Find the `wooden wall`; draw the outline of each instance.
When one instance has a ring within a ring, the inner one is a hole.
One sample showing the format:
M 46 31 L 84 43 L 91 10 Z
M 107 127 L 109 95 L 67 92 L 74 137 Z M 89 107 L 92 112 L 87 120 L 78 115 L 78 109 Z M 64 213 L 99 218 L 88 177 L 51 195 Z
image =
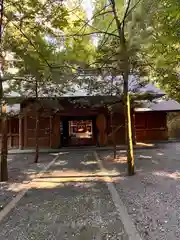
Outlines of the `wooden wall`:
M 17 117 L 12 117 L 7 120 L 7 124 L 8 140 L 8 148 L 18 148 L 19 146 L 19 118 Z M 0 122 L 0 134 L 1 132 L 1 120 Z M 1 145 L 1 135 L 0 137 L 0 147 Z
M 167 113 L 165 112 L 140 112 L 142 113 L 138 113 L 132 114 L 132 131 L 134 131 L 134 142 L 151 142 L 155 141 L 168 140 L 167 118 Z M 115 113 L 113 114 L 113 118 L 112 120 L 109 114 L 108 119 L 108 126 L 107 130 L 108 136 L 108 145 L 113 145 L 113 141 L 112 128 L 114 129 L 114 140 L 117 145 L 124 144 L 126 143 L 125 128 L 125 122 L 124 115 L 121 113 Z M 133 123 L 135 123 L 135 125 L 133 128 Z M 133 117 L 134 114 L 134 119 Z
M 38 135 L 39 141 L 39 147 L 44 148 L 46 148 L 50 146 L 50 120 L 49 116 L 47 117 L 41 117 L 40 115 L 39 122 L 39 131 Z M 35 138 L 36 134 L 35 130 L 36 126 L 36 120 L 34 116 L 29 116 L 25 118 L 25 121 L 24 128 L 26 132 L 24 136 L 25 140 L 24 143 L 25 147 L 33 148 L 35 145 Z
M 135 119 L 136 137 L 136 141 L 139 142 L 154 141 L 167 140 L 168 138 L 167 119 L 167 113 L 165 112 L 143 112 L 141 113 L 136 113 L 135 115 Z
M 38 132 L 39 146 L 41 148 L 59 148 L 60 144 L 60 116 L 58 115 L 54 116 L 40 116 L 39 121 L 39 134 Z M 24 120 L 24 148 L 33 148 L 35 145 L 35 134 L 36 120 L 34 116 L 26 116 Z
M 168 140 L 168 134 L 166 120 L 166 112 L 145 112 L 141 113 L 135 113 L 135 134 L 137 142 L 147 142 L 164 140 Z M 105 138 L 100 140 L 99 141 L 98 134 L 99 130 L 97 128 L 97 134 L 94 138 L 93 144 L 102 145 L 113 145 L 113 140 L 112 127 L 114 130 L 114 140 L 117 145 L 124 144 L 126 143 L 125 130 L 125 121 L 123 113 L 114 113 L 112 120 L 110 115 L 104 115 L 106 119 L 106 125 L 105 134 L 101 135 Z M 51 117 L 50 116 L 46 117 L 41 117 L 40 120 L 39 143 L 40 148 L 59 148 L 61 143 L 60 142 L 60 122 L 61 116 L 57 115 Z M 24 137 L 27 135 L 24 147 L 33 147 L 35 144 L 35 130 L 33 130 L 35 127 L 35 120 L 29 117 L 27 120 L 27 129 L 24 131 L 28 131 Z
M 60 141 L 61 139 L 60 124 L 60 116 L 58 115 L 56 115 L 52 117 L 51 120 L 52 120 L 51 131 L 50 137 L 51 137 L 50 143 L 50 147 L 52 148 L 56 148 L 55 149 L 60 147 L 61 143 Z
M 125 144 L 126 139 L 125 136 L 125 119 L 123 114 L 121 113 L 113 113 L 112 118 L 111 117 L 109 114 L 108 119 L 108 124 L 107 131 L 108 141 L 108 145 L 113 145 L 113 141 L 118 145 L 123 144 Z M 113 140 L 113 135 L 112 132 L 114 132 L 114 138 Z
M 148 142 L 164 140 L 168 140 L 167 118 L 167 114 L 164 112 L 143 112 L 139 113 L 135 113 L 135 133 L 137 142 Z M 124 144 L 126 143 L 125 130 L 125 121 L 123 113 L 114 113 L 112 118 L 107 112 L 103 112 L 99 111 L 99 114 L 104 114 L 106 121 L 102 118 L 99 118 L 103 121 L 104 127 L 102 130 L 98 129 L 97 123 L 98 115 L 94 116 L 93 125 L 93 145 L 113 145 L 113 139 L 112 128 L 114 131 L 114 140 L 117 145 Z M 13 117 L 10 119 L 8 119 L 8 148 L 19 148 L 21 144 L 22 148 L 35 148 L 35 128 L 36 122 L 34 114 L 29 112 L 27 117 L 24 115 L 22 119 L 21 138 L 19 138 L 20 126 L 20 121 L 18 117 Z M 44 114 L 40 116 L 39 131 L 39 144 L 40 148 L 59 148 L 61 145 L 60 121 L 63 117 L 58 113 L 54 116 Z M 83 108 L 80 113 L 83 117 Z M 99 122 L 98 124 L 101 129 L 101 125 Z M 98 133 L 103 132 L 100 134 Z

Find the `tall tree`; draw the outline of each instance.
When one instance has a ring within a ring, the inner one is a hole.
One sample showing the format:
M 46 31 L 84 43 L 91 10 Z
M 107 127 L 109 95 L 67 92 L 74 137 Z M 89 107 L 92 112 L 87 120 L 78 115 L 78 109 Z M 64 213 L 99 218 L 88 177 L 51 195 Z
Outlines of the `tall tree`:
M 1 127 L 2 131 L 1 158 L 1 180 L 6 181 L 8 177 L 7 172 L 7 135 L 6 112 L 2 112 L 6 110 L 3 100 L 3 83 L 6 78 L 8 67 L 8 61 L 5 62 L 4 55 L 8 52 L 13 53 L 16 61 L 15 66 L 19 69 L 18 76 L 27 75 L 34 76 L 35 81 L 34 84 L 40 81 L 43 82 L 38 77 L 43 75 L 44 81 L 48 79 L 48 83 L 56 76 L 59 80 L 60 71 L 55 74 L 52 70 L 53 61 L 57 48 L 50 38 L 55 35 L 54 34 L 57 28 L 62 29 L 67 26 L 67 19 L 66 21 L 67 13 L 66 8 L 62 6 L 59 2 L 54 0 L 42 2 L 43 1 L 27 1 L 23 0 L 14 2 L 14 1 L 9 0 L 4 2 L 1 1 L 1 61 L 1 70 L 3 70 L 3 80 L 1 74 L 0 85 L 0 94 L 2 114 L 2 122 Z M 21 88 L 23 84 L 18 84 L 17 77 L 16 80 L 12 80 L 6 81 L 9 87 L 6 91 L 16 90 L 20 93 L 24 92 L 25 87 Z
M 1 112 L 1 130 L 2 134 L 1 139 L 1 157 L 0 174 L 1 172 L 0 180 L 3 181 L 7 181 L 8 179 L 7 160 L 7 126 L 6 109 L 6 105 L 4 101 L 3 100 L 3 94 L 4 96 L 3 89 L 3 84 L 4 66 L 3 45 L 2 41 L 4 25 L 3 19 L 4 21 L 4 1 L 2 0 L 0 2 L 0 90 Z
M 121 93 L 123 88 L 123 98 L 125 119 L 125 123 L 127 147 L 128 173 L 130 175 L 134 175 L 134 161 L 132 137 L 131 120 L 131 112 L 129 87 L 129 81 L 130 75 L 139 76 L 139 77 L 147 75 L 147 67 L 143 63 L 143 57 L 142 53 L 145 40 L 147 41 L 149 34 L 148 30 L 145 28 L 146 20 L 140 17 L 143 7 L 140 1 L 126 1 L 125 5 L 123 1 L 110 0 L 108 3 L 103 0 L 97 3 L 96 10 L 99 14 L 95 17 L 94 24 L 99 30 L 98 57 L 98 62 L 101 63 L 100 68 L 106 75 L 114 75 L 119 77 L 122 82 L 115 86 L 117 92 Z M 118 88 L 119 85 L 119 92 Z
M 128 150 L 127 158 L 128 160 L 128 175 L 134 175 L 134 161 L 132 139 L 130 95 L 130 85 L 129 78 L 133 75 L 141 80 L 141 77 L 148 81 L 148 73 L 151 68 L 151 64 L 150 59 L 147 58 L 147 50 L 150 44 L 152 46 L 152 22 L 154 11 L 157 6 L 157 2 L 153 0 L 153 4 L 148 0 L 140 1 L 142 0 L 129 0 L 124 3 L 124 1 L 109 0 L 109 1 L 102 0 L 95 3 L 94 11 L 91 19 L 84 24 L 89 27 L 85 35 L 92 35 L 96 40 L 96 62 L 91 64 L 102 77 L 102 81 L 95 81 L 92 83 L 95 90 L 99 89 L 101 91 L 107 93 L 113 86 L 114 90 L 114 93 L 119 94 L 123 92 L 124 100 L 123 98 L 125 118 L 126 135 Z M 107 76 L 116 76 L 115 84 L 111 84 L 111 82 Z M 81 28 L 81 33 L 83 36 L 83 31 Z M 141 81 L 140 85 L 145 83 Z
M 158 1 L 153 1 L 154 7 L 156 10 L 152 16 L 150 24 L 152 31 L 151 40 L 148 45 L 145 52 L 146 54 L 146 62 L 151 62 L 151 74 L 155 81 L 158 82 L 161 87 L 168 93 L 170 97 L 175 98 L 180 102 L 180 90 L 179 71 L 180 67 L 179 60 L 179 51 L 180 47 L 179 42 L 179 36 L 180 26 L 179 22 L 180 16 L 180 2 L 175 0 L 162 0 Z
M 39 101 L 39 96 L 45 95 L 48 96 L 54 96 L 70 89 L 73 89 L 72 81 L 76 78 L 77 74 L 78 66 L 83 65 L 86 57 L 82 48 L 87 45 L 88 37 L 82 41 L 80 41 L 73 36 L 73 31 L 77 31 L 79 25 L 77 16 L 83 15 L 84 17 L 82 8 L 76 8 L 75 17 L 71 17 L 70 14 L 71 10 L 57 0 L 41 2 L 43 1 L 28 1 L 20 0 L 15 6 L 11 0 L 6 7 L 5 15 L 6 19 L 6 30 L 3 38 L 4 44 L 4 50 L 9 51 L 14 53 L 15 60 L 15 65 L 18 70 L 16 77 L 9 81 L 8 82 L 9 89 L 12 89 L 23 96 L 34 96 L 36 99 L 36 133 L 36 149 L 35 162 L 38 162 L 38 142 L 39 110 L 40 106 Z M 65 39 L 65 35 L 70 32 L 73 37 Z M 11 42 L 6 40 L 10 38 Z

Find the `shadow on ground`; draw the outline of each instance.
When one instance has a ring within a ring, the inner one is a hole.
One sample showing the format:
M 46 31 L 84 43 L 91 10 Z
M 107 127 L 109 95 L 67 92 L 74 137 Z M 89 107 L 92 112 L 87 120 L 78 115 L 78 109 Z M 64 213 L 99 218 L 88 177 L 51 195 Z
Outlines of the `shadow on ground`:
M 92 153 L 73 153 L 62 154 L 54 165 L 41 177 L 34 179 L 30 186 L 30 189 L 20 201 L 13 211 L 5 217 L 0 227 L 0 240 L 31 239 L 35 240 L 54 239 L 60 240 L 73 239 L 84 239 L 88 240 L 97 239 L 116 239 L 129 240 L 125 232 L 124 228 L 116 210 L 105 182 L 102 176 L 103 174 L 99 169 L 97 162 L 94 161 L 94 157 Z
M 21 185 L 23 181 L 31 181 L 35 174 L 42 170 L 55 156 L 54 155 L 46 154 L 40 154 L 39 159 L 39 163 L 37 164 L 34 163 L 34 154 L 30 153 L 32 154 L 20 154 L 8 155 L 8 182 L 0 182 L 0 210 L 4 208 L 4 206 L 14 198 L 21 189 L 20 185 Z
M 136 174 L 131 177 L 127 177 L 127 172 L 126 153 L 121 151 L 118 152 L 117 159 L 113 160 L 113 153 L 108 151 L 99 153 L 105 167 L 109 171 L 115 171 L 119 173 L 122 178 L 115 182 L 116 189 L 127 208 L 129 213 L 132 217 L 136 226 L 140 233 L 143 239 L 151 240 L 158 239 L 174 239 L 172 240 L 180 239 L 180 183 L 180 143 L 170 143 L 161 145 L 159 148 L 154 149 L 138 150 L 135 151 L 135 164 Z

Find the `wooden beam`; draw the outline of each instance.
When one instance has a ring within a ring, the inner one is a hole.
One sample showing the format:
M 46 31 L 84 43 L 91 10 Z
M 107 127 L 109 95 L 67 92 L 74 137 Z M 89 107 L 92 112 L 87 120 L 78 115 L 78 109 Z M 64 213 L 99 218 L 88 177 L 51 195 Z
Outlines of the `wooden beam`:
M 23 147 L 23 143 L 22 139 L 23 135 L 22 130 L 22 118 L 23 117 L 19 116 L 19 149 L 22 149 Z

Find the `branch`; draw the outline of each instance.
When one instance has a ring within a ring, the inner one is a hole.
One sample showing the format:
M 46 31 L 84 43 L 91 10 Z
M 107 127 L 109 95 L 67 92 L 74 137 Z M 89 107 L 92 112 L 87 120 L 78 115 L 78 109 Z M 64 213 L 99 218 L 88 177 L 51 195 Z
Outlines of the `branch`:
M 96 17 L 101 14 L 102 11 L 106 9 L 106 6 L 107 8 L 110 4 L 109 5 L 105 5 L 102 9 L 98 11 L 89 19 L 87 20 L 89 21 L 85 21 L 85 24 L 78 30 L 76 34 L 78 34 L 83 28 L 87 26 L 90 21 L 91 21 Z M 81 19 L 80 19 L 80 20 L 84 21 Z M 75 15 L 77 16 L 76 13 Z
M 142 0 L 138 0 L 134 5 L 134 7 L 133 5 L 131 9 L 129 9 L 129 12 L 128 10 L 127 14 L 125 18 L 127 18 L 127 17 L 137 6 L 141 1 Z M 125 20 L 125 19 L 124 18 L 124 20 Z
M 67 12 L 70 13 L 76 10 L 80 7 L 81 7 L 81 5 L 83 2 L 83 0 L 80 1 L 82 2 L 78 2 L 80 3 L 72 9 Z M 62 1 L 62 3 L 63 3 L 63 2 Z M 65 7 L 66 7 L 66 6 L 65 5 Z
M 88 26 L 96 31 L 98 32 L 96 33 L 103 34 L 108 34 L 112 36 L 118 37 L 118 35 L 106 32 L 107 31 L 102 31 L 99 29 L 93 26 L 88 23 L 87 22 L 88 21 L 85 21 L 79 17 L 76 13 L 73 13 L 77 18 L 83 22 L 85 22 L 85 24 L 89 25 Z M 93 34 L 92 32 L 90 35 Z
M 125 12 L 122 22 L 122 26 L 124 30 L 125 25 L 125 21 L 127 16 L 128 16 L 129 13 L 128 12 L 130 7 L 131 1 L 132 0 L 128 0 L 127 6 Z
M 97 31 L 88 33 L 81 34 L 77 34 L 65 36 L 68 37 L 80 37 L 87 36 L 95 34 L 103 34 L 116 37 L 117 38 L 118 38 L 120 37 L 112 32 L 100 31 Z
M 3 23 L 4 9 L 4 2 L 5 1 L 1 0 L 0 5 L 0 46 L 2 43 L 2 37 Z M 1 52 L 0 54 L 1 56 Z
M 122 38 L 122 32 L 123 32 L 121 28 L 121 24 L 118 17 L 115 3 L 115 0 L 110 0 L 112 9 L 116 23 L 119 35 L 120 42 L 121 40 L 122 42 L 121 36 Z
M 100 46 L 99 45 L 99 50 L 101 50 L 104 45 L 108 40 L 109 38 L 109 34 L 106 39 L 103 41 L 102 42 Z M 107 33 L 109 29 L 115 19 L 114 17 L 111 22 L 109 24 L 106 30 Z M 116 29 L 112 32 L 112 33 L 116 31 Z
M 20 31 L 20 32 L 25 38 L 26 39 L 27 39 L 29 43 L 35 50 L 39 55 L 43 61 L 47 64 L 47 65 L 51 70 L 51 65 L 49 64 L 47 60 L 44 56 L 40 51 L 38 51 L 37 47 L 35 45 L 29 38 L 22 30 L 22 29 L 19 28 L 18 25 L 14 24 L 16 23 L 10 22 L 15 26 L 13 27 L 17 27 L 15 28 Z M 5 15 L 5 16 L 7 19 L 9 18 Z

